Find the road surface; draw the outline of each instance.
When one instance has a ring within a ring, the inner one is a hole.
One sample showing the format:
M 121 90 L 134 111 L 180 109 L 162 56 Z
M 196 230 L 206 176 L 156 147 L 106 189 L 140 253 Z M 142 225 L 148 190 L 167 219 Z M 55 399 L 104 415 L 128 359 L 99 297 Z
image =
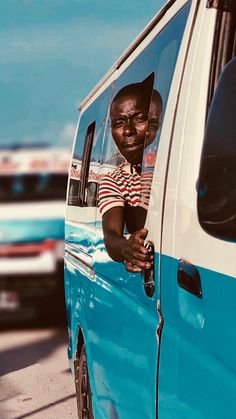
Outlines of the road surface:
M 54 327 L 50 328 L 0 331 L 0 419 L 21 419 L 25 418 L 40 419 L 76 419 L 77 417 L 75 394 L 73 380 L 69 368 L 66 351 L 67 343 L 67 331 L 63 328 L 57 328 Z

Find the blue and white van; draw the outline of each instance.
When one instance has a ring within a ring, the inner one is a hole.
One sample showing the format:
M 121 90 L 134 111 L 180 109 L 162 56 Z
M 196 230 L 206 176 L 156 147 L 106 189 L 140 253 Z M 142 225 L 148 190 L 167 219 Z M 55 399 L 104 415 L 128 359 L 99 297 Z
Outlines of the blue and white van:
M 236 68 L 235 0 L 170 0 L 150 23 L 83 102 L 71 159 L 71 174 L 80 160 L 80 174 L 68 181 L 65 236 L 65 284 L 69 339 L 68 354 L 76 384 L 79 418 L 114 419 L 234 419 L 236 415 L 236 172 Z M 151 74 L 153 82 L 152 87 L 160 93 L 163 104 L 161 126 L 153 143 L 154 159 L 149 159 L 150 150 L 144 149 L 141 177 L 145 175 L 145 162 L 150 161 L 152 177 L 150 198 L 144 227 L 148 230 L 147 242 L 151 242 L 154 249 L 154 266 L 147 272 L 134 273 L 127 271 L 124 263 L 113 260 L 107 253 L 98 201 L 99 184 L 104 176 L 120 164 L 116 158 L 117 152 L 111 133 L 110 106 L 114 97 L 125 86 L 146 80 Z
M 0 301 L 0 319 L 1 323 L 21 321 L 28 321 L 42 316 L 49 319 L 56 313 L 57 305 L 62 311 L 64 295 L 63 284 L 64 224 L 66 187 L 68 174 L 69 150 L 60 148 L 51 149 L 46 147 L 24 147 L 14 146 L 13 148 L 0 148 Z M 51 298 L 55 300 L 52 308 Z

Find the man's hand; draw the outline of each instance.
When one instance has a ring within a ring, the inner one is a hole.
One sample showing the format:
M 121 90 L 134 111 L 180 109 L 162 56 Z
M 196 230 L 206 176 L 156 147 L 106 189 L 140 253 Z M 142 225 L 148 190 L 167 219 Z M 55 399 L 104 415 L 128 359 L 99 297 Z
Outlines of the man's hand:
M 143 228 L 143 229 L 137 231 L 131 235 L 124 245 L 123 253 L 126 267 L 127 271 L 135 273 L 140 272 L 144 269 L 150 269 L 152 265 L 153 261 L 153 255 L 149 253 L 147 249 L 144 246 L 144 242 L 146 237 L 148 233 L 148 230 Z
M 114 260 L 118 262 L 124 261 L 127 271 L 135 273 L 140 272 L 144 269 L 150 269 L 153 263 L 153 255 L 148 252 L 144 245 L 145 238 L 147 238 L 148 230 L 143 228 L 131 234 L 131 235 L 127 241 L 123 234 L 124 228 L 124 207 L 114 207 L 103 215 L 103 224 L 104 240 L 107 251 L 110 257 Z

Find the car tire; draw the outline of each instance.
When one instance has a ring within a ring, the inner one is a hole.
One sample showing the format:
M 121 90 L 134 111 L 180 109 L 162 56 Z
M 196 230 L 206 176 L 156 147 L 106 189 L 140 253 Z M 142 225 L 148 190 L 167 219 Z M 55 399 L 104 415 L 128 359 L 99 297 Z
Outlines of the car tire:
M 76 362 L 77 366 L 75 370 L 75 375 L 76 395 L 77 399 L 78 417 L 80 419 L 94 419 L 93 411 L 92 406 L 92 394 L 90 384 L 85 348 L 83 344 L 81 351 L 79 360 Z

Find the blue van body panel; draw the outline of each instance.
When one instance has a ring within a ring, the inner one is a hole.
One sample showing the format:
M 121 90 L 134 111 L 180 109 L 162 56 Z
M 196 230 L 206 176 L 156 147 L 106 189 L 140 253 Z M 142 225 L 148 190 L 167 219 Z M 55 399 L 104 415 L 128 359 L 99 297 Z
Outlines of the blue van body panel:
M 82 330 L 87 354 L 93 398 L 93 406 L 95 417 L 104 418 L 117 417 L 138 419 L 155 417 L 155 407 L 153 402 L 156 398 L 155 390 L 158 347 L 156 332 L 158 326 L 157 297 L 150 299 L 150 305 L 145 304 L 146 300 L 140 275 L 132 275 L 126 272 L 122 264 L 105 259 L 106 252 L 100 235 L 93 249 L 95 257 L 94 265 L 95 275 L 93 281 L 88 281 L 88 277 L 75 270 L 66 268 L 66 277 L 67 309 L 71 318 L 70 322 L 71 328 L 70 356 L 73 361 L 77 346 L 79 327 Z M 236 343 L 236 328 L 225 327 L 230 318 L 236 318 L 236 279 L 201 267 L 197 267 L 201 279 L 203 298 L 197 298 L 178 286 L 177 278 L 178 260 L 162 254 L 161 263 L 161 310 L 164 317 L 164 325 L 162 333 L 158 385 L 159 419 L 219 419 L 223 417 L 234 419 L 236 403 L 236 363 L 235 359 Z M 96 249 L 100 252 L 101 261 L 96 261 Z M 159 261 L 159 254 L 154 257 Z M 71 307 L 76 307 L 74 313 Z
M 17 213 L 14 220 L 7 221 L 9 220 L 0 221 L 0 243 L 3 244 L 24 243 L 28 243 L 39 242 L 47 239 L 60 240 L 64 240 L 64 220 L 61 216 L 61 218 L 38 219 L 38 218 L 25 220 L 21 219 L 17 219 Z
M 158 325 L 157 300 L 157 291 L 152 299 L 145 295 L 143 281 L 140 274 L 131 274 L 126 271 L 123 264 L 112 261 L 108 256 L 102 238 L 102 231 L 98 228 L 96 237 L 92 249 L 85 239 L 78 242 L 87 254 L 93 253 L 93 261 L 94 277 L 90 277 L 74 266 L 73 260 L 66 256 L 65 265 L 65 275 L 66 297 L 70 340 L 69 347 L 69 354 L 72 364 L 77 348 L 79 330 L 82 330 L 89 366 L 91 386 L 93 394 L 93 406 L 95 417 L 103 418 L 118 417 L 124 419 L 132 418 L 136 419 L 147 418 L 154 419 L 156 412 L 156 381 L 158 342 L 156 332 Z M 76 244 L 76 238 L 82 238 L 94 237 L 92 225 L 79 224 L 76 226 L 66 225 L 66 244 Z
M 232 277 L 201 267 L 197 267 L 200 276 L 202 289 L 202 299 L 191 294 L 178 286 L 177 278 L 178 260 L 162 254 L 161 271 L 161 308 L 164 319 L 164 325 L 161 340 L 159 375 L 158 383 L 159 407 L 159 419 L 220 419 L 224 417 L 228 419 L 234 419 L 236 406 L 236 327 L 228 327 L 236 317 L 236 278 Z

